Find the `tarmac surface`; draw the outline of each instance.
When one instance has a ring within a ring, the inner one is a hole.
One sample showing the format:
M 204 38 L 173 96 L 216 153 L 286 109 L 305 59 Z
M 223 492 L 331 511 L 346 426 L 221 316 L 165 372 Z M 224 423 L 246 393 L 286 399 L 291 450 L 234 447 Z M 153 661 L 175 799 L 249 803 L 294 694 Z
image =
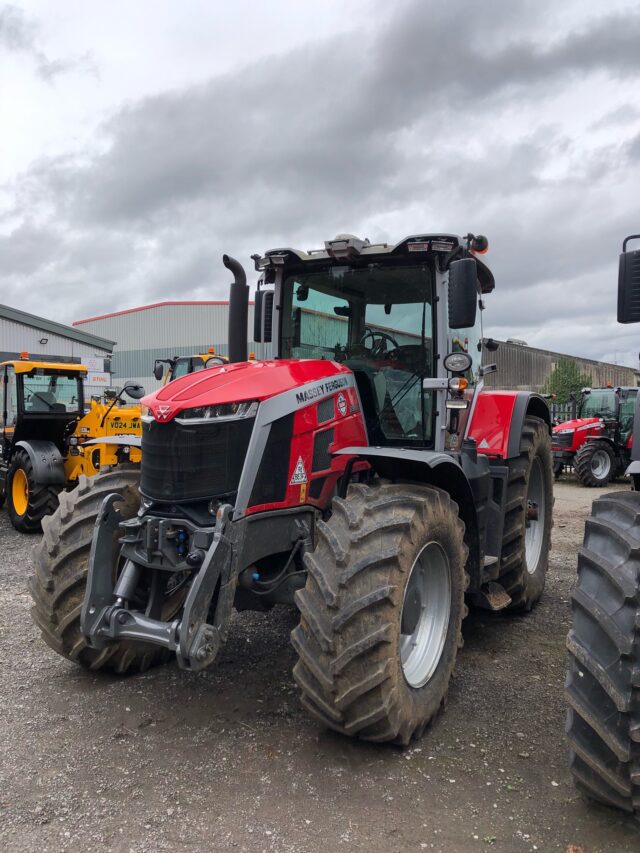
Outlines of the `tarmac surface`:
M 581 488 L 568 476 L 556 484 L 555 524 L 547 588 L 535 612 L 517 617 L 472 611 L 464 625 L 465 647 L 461 650 L 446 709 L 423 738 L 406 750 L 352 741 L 323 730 L 300 706 L 290 671 L 296 658 L 288 640 L 297 614 L 281 607 L 268 614 L 236 614 L 230 639 L 213 668 L 197 676 L 181 672 L 172 664 L 135 677 L 121 678 L 88 674 L 50 651 L 31 622 L 26 582 L 32 570 L 31 551 L 36 539 L 13 531 L 4 511 L 0 512 L 0 845 L 2 851 L 282 851 L 288 853 L 307 851 L 559 851 L 577 853 L 640 851 L 640 822 L 585 801 L 574 789 L 566 764 L 563 688 L 570 591 L 574 581 L 577 551 L 592 499 L 604 491 Z

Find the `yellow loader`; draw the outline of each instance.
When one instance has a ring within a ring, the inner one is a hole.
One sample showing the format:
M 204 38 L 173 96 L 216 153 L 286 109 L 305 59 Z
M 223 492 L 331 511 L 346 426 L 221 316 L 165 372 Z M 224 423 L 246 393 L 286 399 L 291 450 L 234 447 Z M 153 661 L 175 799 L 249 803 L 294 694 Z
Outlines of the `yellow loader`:
M 57 508 L 59 492 L 73 488 L 81 475 L 93 476 L 102 468 L 123 463 L 140 463 L 140 406 L 122 404 L 123 393 L 137 400 L 145 394 L 141 385 L 127 383 L 119 394 L 92 399 L 85 404 L 83 382 L 89 368 L 76 363 L 33 361 L 25 352 L 20 359 L 0 363 L 3 384 L 2 433 L 2 458 L 0 462 L 0 507 L 6 498 L 8 514 L 13 526 L 21 532 L 38 532 L 43 518 Z

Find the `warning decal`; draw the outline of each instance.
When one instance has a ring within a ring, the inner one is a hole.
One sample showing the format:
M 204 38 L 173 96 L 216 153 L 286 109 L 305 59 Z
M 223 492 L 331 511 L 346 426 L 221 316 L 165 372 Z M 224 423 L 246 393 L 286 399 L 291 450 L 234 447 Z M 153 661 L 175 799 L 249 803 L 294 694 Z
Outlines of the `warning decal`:
M 298 460 L 291 479 L 290 481 L 290 485 L 295 485 L 309 482 L 301 455 Z
M 339 412 L 341 416 L 345 416 L 347 412 L 347 402 L 345 396 L 341 391 L 337 398 L 337 407 Z
M 479 449 L 488 449 L 490 446 L 486 439 L 484 437 L 478 446 Z

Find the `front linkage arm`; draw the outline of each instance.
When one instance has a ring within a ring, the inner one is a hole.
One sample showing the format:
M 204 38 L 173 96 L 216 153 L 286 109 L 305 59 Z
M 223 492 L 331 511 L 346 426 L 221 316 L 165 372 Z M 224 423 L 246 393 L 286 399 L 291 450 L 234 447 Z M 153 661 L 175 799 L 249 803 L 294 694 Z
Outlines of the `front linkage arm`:
M 133 597 L 142 568 L 131 559 L 126 559 L 122 572 L 114 583 L 113 558 L 114 537 L 124 521 L 115 504 L 122 498 L 114 493 L 105 497 L 97 518 L 90 552 L 86 593 L 81 614 L 81 629 L 90 647 L 101 649 L 118 640 L 134 640 L 162 646 L 176 653 L 179 666 L 194 671 L 203 669 L 212 663 L 226 635 L 234 599 L 236 550 L 228 533 L 234 526 L 229 523 L 232 507 L 226 504 L 218 512 L 213 537 L 190 587 L 180 618 L 167 622 L 123 606 Z M 219 592 L 211 624 L 207 622 L 213 596 L 219 584 Z

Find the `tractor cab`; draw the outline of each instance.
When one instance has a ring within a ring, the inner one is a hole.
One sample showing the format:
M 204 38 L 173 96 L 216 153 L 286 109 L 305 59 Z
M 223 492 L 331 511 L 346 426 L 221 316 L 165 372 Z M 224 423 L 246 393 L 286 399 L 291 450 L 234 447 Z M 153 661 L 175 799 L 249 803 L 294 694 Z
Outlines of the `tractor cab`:
M 87 368 L 77 364 L 33 361 L 26 358 L 0 364 L 4 383 L 2 421 L 3 437 L 3 460 L 8 460 L 16 443 L 22 441 L 45 440 L 52 441 L 62 453 L 66 436 L 73 432 L 75 425 L 84 412 L 83 380 L 87 373 Z
M 207 353 L 184 356 L 175 356 L 169 359 L 156 359 L 154 363 L 154 377 L 164 385 L 180 377 L 205 369 L 225 364 L 228 360 L 225 356 L 215 355 L 215 350 L 212 346 Z
M 458 238 L 451 236 L 412 237 L 396 245 L 373 245 L 347 234 L 326 243 L 324 251 L 304 253 L 288 249 L 271 251 L 255 262 L 262 275 L 257 295 L 254 339 L 271 345 L 275 359 L 311 359 L 336 362 L 348 368 L 354 377 L 370 444 L 382 446 L 442 447 L 466 420 L 458 415 L 479 383 L 482 330 L 481 318 L 482 296 L 494 289 L 493 277 L 487 267 L 469 253 L 465 259 Z M 450 273 L 449 308 L 438 294 Z M 456 413 L 447 409 L 446 398 L 458 400 Z M 444 425 L 455 428 L 445 435 Z

